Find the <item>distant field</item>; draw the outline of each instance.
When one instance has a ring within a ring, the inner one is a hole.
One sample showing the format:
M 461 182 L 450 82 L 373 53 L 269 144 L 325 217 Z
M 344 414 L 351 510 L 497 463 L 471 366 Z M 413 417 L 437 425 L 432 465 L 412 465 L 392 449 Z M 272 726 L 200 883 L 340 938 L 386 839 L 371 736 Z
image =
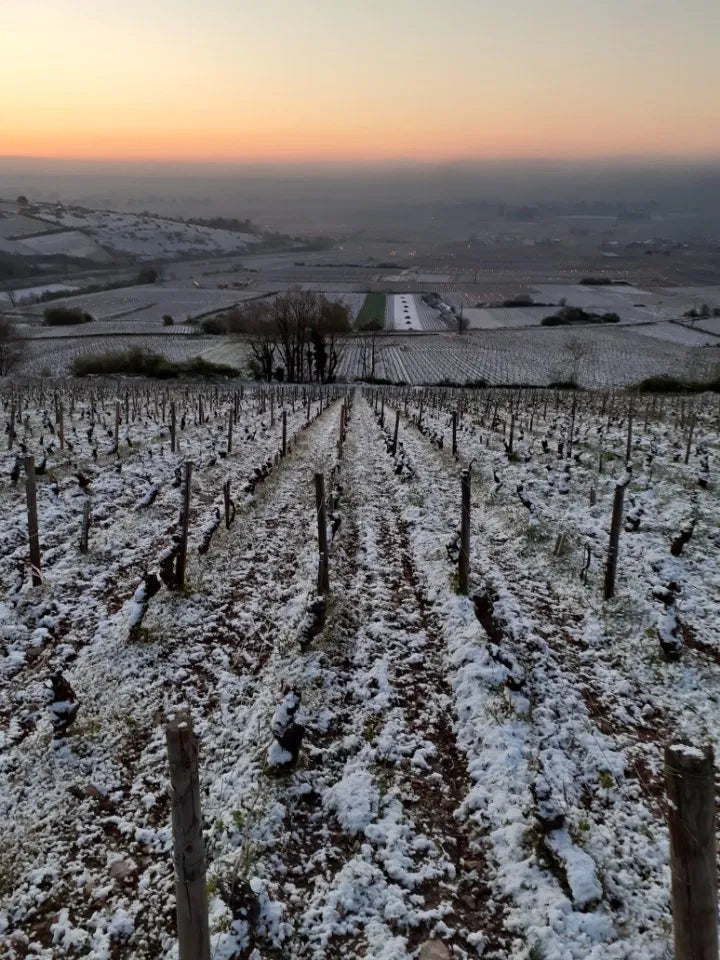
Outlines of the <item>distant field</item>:
M 587 327 L 573 328 L 486 329 L 459 336 L 453 333 L 384 335 L 377 339 L 375 377 L 418 385 L 446 380 L 461 384 L 482 379 L 491 384 L 546 384 L 575 377 L 581 385 L 590 388 L 626 386 L 658 373 L 699 377 L 710 375 L 720 361 L 720 348 L 693 347 L 687 342 L 676 342 L 644 335 L 645 327 Z M 212 339 L 202 355 L 208 360 L 227 363 L 246 370 L 250 347 L 245 339 Z M 363 375 L 364 337 L 353 337 L 342 348 L 338 377 L 351 381 Z M 681 333 L 693 333 L 679 328 Z
M 383 293 L 371 292 L 366 295 L 365 300 L 357 316 L 356 325 L 359 327 L 375 319 L 381 320 L 384 327 L 386 312 L 386 295 Z
M 540 325 L 543 318 L 555 312 L 553 308 L 529 306 L 530 307 L 506 308 L 465 308 L 463 314 L 470 329 L 495 329 L 521 327 Z
M 79 356 L 125 350 L 131 347 L 138 347 L 165 355 L 169 360 L 181 361 L 200 355 L 212 346 L 212 338 L 182 335 L 159 334 L 155 336 L 81 336 L 58 339 L 34 339 L 28 342 L 26 356 L 18 373 L 27 376 L 67 376 L 74 359 Z
M 120 288 L 91 294 L 83 294 L 54 301 L 52 305 L 79 306 L 101 322 L 130 316 L 137 321 L 161 323 L 164 314 L 170 314 L 176 322 L 184 323 L 190 318 L 216 310 L 224 309 L 256 295 L 244 290 L 223 290 L 168 286 L 161 284 L 148 284 Z M 36 316 L 39 323 L 48 304 L 34 304 L 26 313 Z

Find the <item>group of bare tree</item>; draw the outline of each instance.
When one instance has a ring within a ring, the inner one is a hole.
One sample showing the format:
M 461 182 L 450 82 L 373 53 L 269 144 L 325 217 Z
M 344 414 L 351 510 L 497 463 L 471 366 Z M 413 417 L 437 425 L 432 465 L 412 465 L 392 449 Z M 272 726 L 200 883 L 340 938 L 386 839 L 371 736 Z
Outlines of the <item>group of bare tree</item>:
M 270 300 L 254 301 L 224 316 L 224 326 L 227 332 L 248 335 L 251 354 L 251 373 L 258 379 L 269 381 L 274 379 L 295 382 L 317 381 L 325 383 L 334 382 L 346 344 L 345 337 L 350 331 L 350 317 L 348 309 L 341 301 L 331 301 L 318 292 L 299 289 L 292 289 Z

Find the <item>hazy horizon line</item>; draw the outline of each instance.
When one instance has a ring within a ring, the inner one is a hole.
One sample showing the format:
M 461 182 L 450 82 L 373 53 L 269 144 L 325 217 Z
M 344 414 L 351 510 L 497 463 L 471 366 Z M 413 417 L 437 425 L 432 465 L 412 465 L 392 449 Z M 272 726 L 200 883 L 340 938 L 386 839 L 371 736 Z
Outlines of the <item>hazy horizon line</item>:
M 456 169 L 467 171 L 502 168 L 589 168 L 610 166 L 630 169 L 648 167 L 714 169 L 720 174 L 720 155 L 633 154 L 610 153 L 596 156 L 544 156 L 450 157 L 446 159 L 431 159 L 408 156 L 383 159 L 351 158 L 300 159 L 294 160 L 271 158 L 266 160 L 188 159 L 71 157 L 46 155 L 0 154 L 0 162 L 3 166 L 26 165 L 37 168 L 46 165 L 53 167 L 113 169 L 117 172 L 128 169 L 150 171 L 160 168 L 181 171 L 250 171 L 261 172 L 284 171 L 390 172 L 411 169 L 426 171 Z

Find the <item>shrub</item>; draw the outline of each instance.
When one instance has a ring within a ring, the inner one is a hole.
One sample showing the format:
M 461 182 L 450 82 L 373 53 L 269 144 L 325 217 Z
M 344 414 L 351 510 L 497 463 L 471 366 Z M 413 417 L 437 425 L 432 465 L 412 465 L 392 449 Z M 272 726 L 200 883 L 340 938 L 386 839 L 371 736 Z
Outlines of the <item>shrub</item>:
M 94 318 L 89 313 L 85 312 L 79 307 L 72 307 L 58 306 L 49 308 L 44 311 L 44 325 L 55 326 L 75 325 L 92 322 Z
M 173 317 L 168 314 L 164 314 L 162 320 L 163 326 L 168 327 L 173 326 L 174 322 Z
M 541 325 L 546 326 L 557 326 L 562 325 L 585 324 L 616 323 L 620 322 L 620 318 L 618 314 L 609 312 L 601 315 L 587 312 L 578 307 L 563 306 L 557 314 L 542 318 Z
M 158 273 L 154 268 L 146 267 L 140 270 L 137 276 L 137 284 L 152 284 L 156 282 L 158 278 Z
M 198 356 L 183 362 L 173 362 L 159 354 L 145 350 L 141 347 L 134 347 L 124 351 L 112 351 L 100 354 L 86 354 L 75 358 L 71 366 L 71 374 L 79 377 L 91 375 L 126 375 L 143 376 L 157 379 L 194 378 L 213 379 L 217 377 L 228 378 L 238 377 L 241 373 L 237 369 L 228 365 L 211 363 Z
M 534 301 L 532 296 L 524 294 L 521 294 L 503 301 L 503 307 L 524 307 L 533 305 Z
M 567 380 L 555 381 L 548 384 L 548 389 L 565 390 L 582 390 L 574 379 Z
M 636 389 L 641 393 L 669 393 L 673 394 L 686 393 L 720 392 L 720 375 L 704 381 L 691 381 L 665 374 L 647 378 L 637 384 Z
M 220 335 L 226 332 L 222 319 L 218 317 L 211 318 L 208 318 L 202 321 L 200 328 L 204 334 L 215 335 Z

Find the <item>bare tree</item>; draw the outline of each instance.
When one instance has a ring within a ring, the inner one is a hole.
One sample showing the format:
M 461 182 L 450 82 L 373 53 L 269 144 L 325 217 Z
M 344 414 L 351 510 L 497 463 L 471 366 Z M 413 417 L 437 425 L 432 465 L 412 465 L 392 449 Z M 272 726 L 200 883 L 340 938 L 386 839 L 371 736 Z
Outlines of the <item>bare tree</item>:
M 344 335 L 350 331 L 348 307 L 340 301 L 330 301 L 321 294 L 296 288 L 276 297 L 271 301 L 255 302 L 229 314 L 224 319 L 225 330 L 248 335 L 252 355 L 251 368 L 255 376 L 269 381 L 280 376 L 289 382 L 311 381 L 330 382 L 335 378 L 345 345 Z
M 252 302 L 243 307 L 232 311 L 224 317 L 224 325 L 227 332 L 244 334 L 248 336 L 252 358 L 250 362 L 251 373 L 254 377 L 271 382 L 275 372 L 275 360 L 279 345 L 278 336 L 269 303 L 265 302 Z
M 592 354 L 592 346 L 578 337 L 570 337 L 566 342 L 563 349 L 563 355 L 565 359 L 565 369 L 569 371 L 569 374 L 562 378 L 577 385 L 579 379 L 580 373 L 584 363 Z
M 376 330 L 370 328 L 360 339 L 359 344 L 359 348 L 361 375 L 362 380 L 375 380 L 378 359 L 382 349 L 381 345 L 378 341 L 378 334 Z
M 25 340 L 21 338 L 14 323 L 6 317 L 0 316 L 0 376 L 7 376 L 21 360 L 25 354 L 27 345 Z

